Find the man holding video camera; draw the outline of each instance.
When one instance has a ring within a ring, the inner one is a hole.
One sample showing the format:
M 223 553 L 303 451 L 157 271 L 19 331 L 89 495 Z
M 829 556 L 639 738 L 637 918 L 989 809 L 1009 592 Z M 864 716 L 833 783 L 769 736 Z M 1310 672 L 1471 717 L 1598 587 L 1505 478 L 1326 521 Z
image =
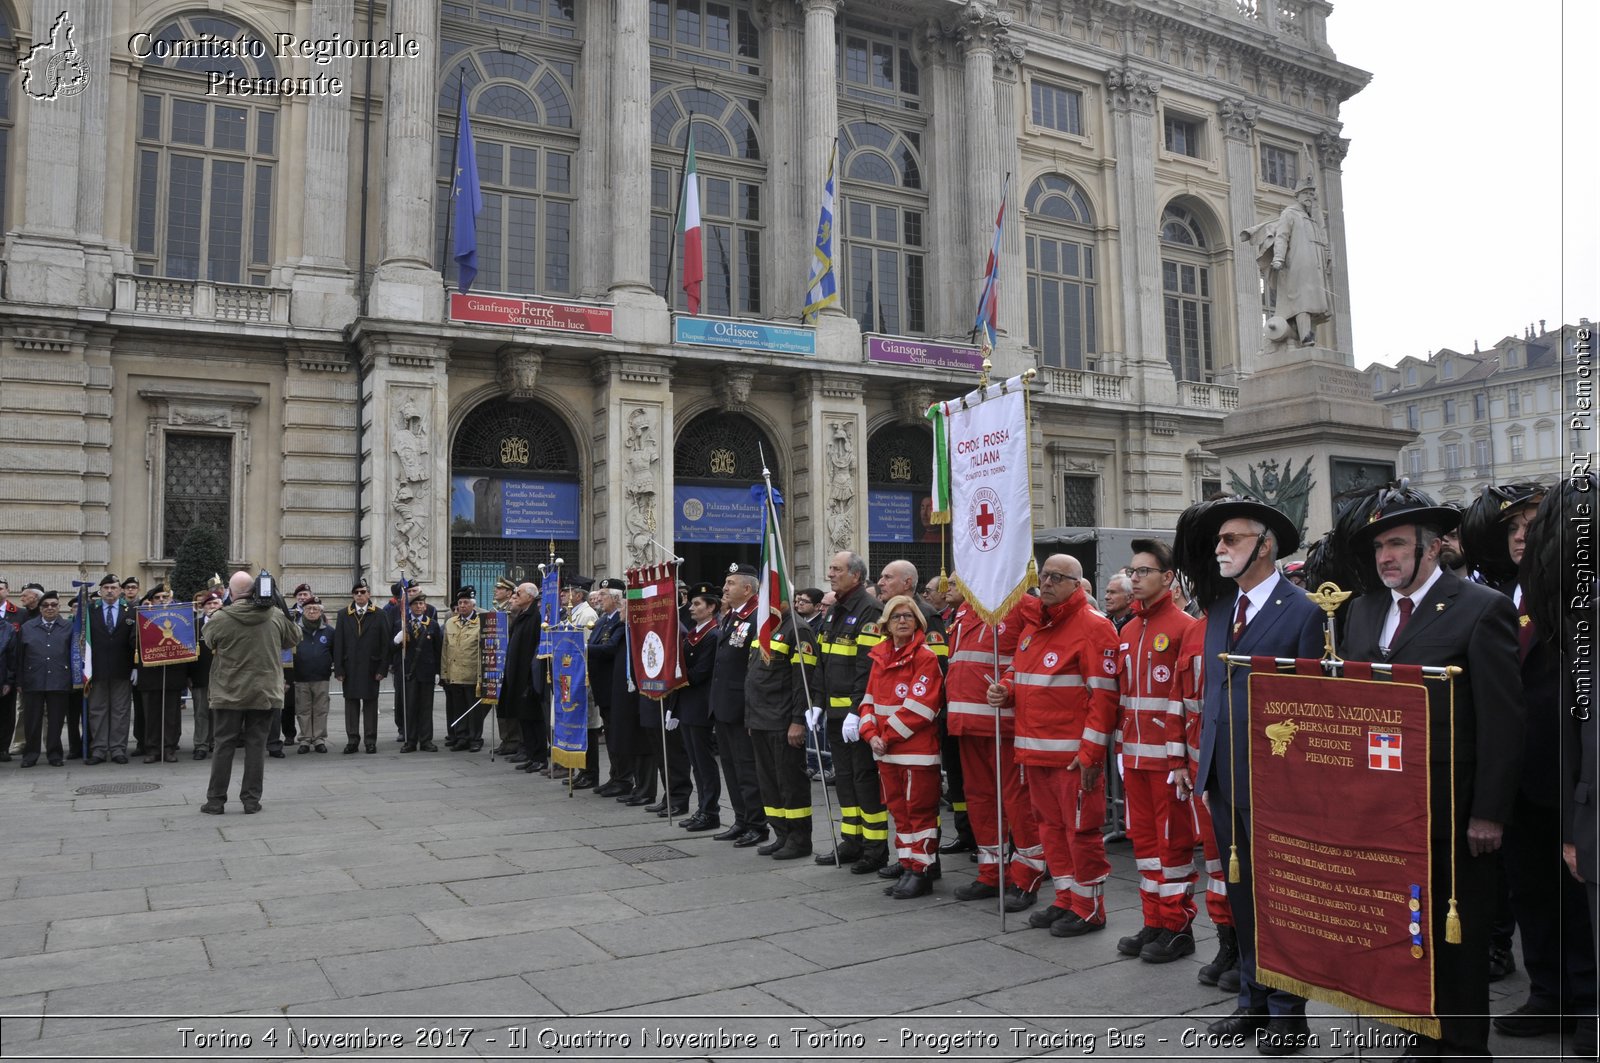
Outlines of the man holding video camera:
M 243 733 L 245 748 L 245 767 L 239 795 L 245 814 L 260 812 L 266 740 L 273 721 L 283 707 L 282 652 L 296 646 L 301 636 L 270 576 L 264 571 L 256 580 L 243 570 L 232 575 L 229 585 L 231 603 L 211 617 L 201 635 L 213 653 L 208 698 L 214 721 L 215 751 L 203 814 L 222 815 L 229 787 L 236 738 Z

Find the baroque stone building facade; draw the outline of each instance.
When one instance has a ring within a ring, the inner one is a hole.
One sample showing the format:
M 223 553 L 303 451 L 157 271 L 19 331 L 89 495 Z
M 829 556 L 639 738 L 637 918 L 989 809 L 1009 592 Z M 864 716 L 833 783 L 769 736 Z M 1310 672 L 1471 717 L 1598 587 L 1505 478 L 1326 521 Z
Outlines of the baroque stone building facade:
M 1486 485 L 1531 481 L 1553 484 L 1560 476 L 1588 471 L 1594 455 L 1592 324 L 1582 317 L 1576 325 L 1527 325 L 1519 335 L 1507 335 L 1488 348 L 1465 353 L 1443 348 L 1424 357 L 1406 356 L 1393 365 L 1373 364 L 1364 369 L 1375 399 L 1386 408 L 1391 426 L 1418 434 L 1400 453 L 1398 473 L 1443 502 L 1470 503 Z
M 241 0 L 221 6 L 170 0 L 0 0 L 5 248 L 0 324 L 1 565 L 55 583 L 108 570 L 160 577 L 189 526 L 210 522 L 226 534 L 230 557 L 341 593 L 355 571 L 386 583 L 404 569 L 432 592 L 560 555 L 579 570 L 609 575 L 675 548 L 699 577 L 755 550 L 740 497 L 766 461 L 785 496 L 784 531 L 801 583 L 815 583 L 836 547 L 931 562 L 939 547 L 919 517 L 930 447 L 922 409 L 975 383 L 968 329 L 1002 191 L 1007 187 L 996 374 L 1038 367 L 1033 430 L 1036 526 L 1166 527 L 1223 474 L 1205 448 L 1260 359 L 1261 277 L 1240 231 L 1281 211 L 1304 180 L 1320 188 L 1333 259 L 1333 318 L 1319 329 L 1319 346 L 1350 352 L 1338 109 L 1368 78 L 1331 54 L 1325 0 L 413 0 L 370 8 L 357 0 Z M 478 275 L 471 298 L 453 298 L 451 185 L 461 103 L 471 122 L 485 207 L 477 222 Z M 675 278 L 674 210 L 689 136 L 699 157 L 706 265 L 704 321 L 686 320 Z M 839 307 L 797 330 L 826 170 L 836 156 Z M 318 41 L 391 41 L 400 55 L 367 60 Z

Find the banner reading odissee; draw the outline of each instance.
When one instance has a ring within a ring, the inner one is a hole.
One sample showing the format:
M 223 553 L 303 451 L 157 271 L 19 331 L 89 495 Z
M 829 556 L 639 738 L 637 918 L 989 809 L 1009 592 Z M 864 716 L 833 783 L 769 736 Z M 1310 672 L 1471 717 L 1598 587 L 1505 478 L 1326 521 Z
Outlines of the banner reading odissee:
M 1024 379 L 1018 377 L 934 407 L 942 422 L 948 472 L 950 529 L 955 579 L 972 607 L 986 623 L 998 624 L 1038 579 L 1033 560 L 1027 414 Z

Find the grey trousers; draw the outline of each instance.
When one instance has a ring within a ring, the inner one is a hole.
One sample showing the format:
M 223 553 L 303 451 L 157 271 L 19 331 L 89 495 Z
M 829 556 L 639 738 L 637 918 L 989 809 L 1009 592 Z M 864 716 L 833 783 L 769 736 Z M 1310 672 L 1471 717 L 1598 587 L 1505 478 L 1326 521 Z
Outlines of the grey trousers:
M 87 705 L 90 735 L 85 737 L 90 754 L 108 759 L 116 754 L 126 756 L 131 715 L 132 687 L 129 678 L 115 679 L 96 677 L 89 682 Z
M 239 796 L 243 803 L 259 802 L 262 793 L 266 740 L 276 709 L 245 710 L 213 708 L 215 746 L 207 794 L 207 802 L 226 802 L 234 757 L 236 740 L 242 732 L 245 741 L 244 750 L 245 761 Z

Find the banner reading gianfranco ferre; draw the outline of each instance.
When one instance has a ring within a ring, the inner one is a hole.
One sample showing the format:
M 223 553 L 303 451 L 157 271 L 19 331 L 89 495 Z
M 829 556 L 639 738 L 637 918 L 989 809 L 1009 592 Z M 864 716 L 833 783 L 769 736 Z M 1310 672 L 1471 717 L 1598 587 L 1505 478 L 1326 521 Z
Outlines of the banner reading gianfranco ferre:
M 1445 902 L 1430 890 L 1428 704 L 1419 669 L 1411 682 L 1389 682 L 1273 673 L 1271 659 L 1256 659 L 1248 679 L 1250 723 L 1249 769 L 1253 821 L 1251 852 L 1256 913 L 1257 978 L 1262 983 L 1372 1016 L 1428 1036 L 1439 1037 L 1430 952 L 1444 943 L 1431 940 L 1432 905 Z

